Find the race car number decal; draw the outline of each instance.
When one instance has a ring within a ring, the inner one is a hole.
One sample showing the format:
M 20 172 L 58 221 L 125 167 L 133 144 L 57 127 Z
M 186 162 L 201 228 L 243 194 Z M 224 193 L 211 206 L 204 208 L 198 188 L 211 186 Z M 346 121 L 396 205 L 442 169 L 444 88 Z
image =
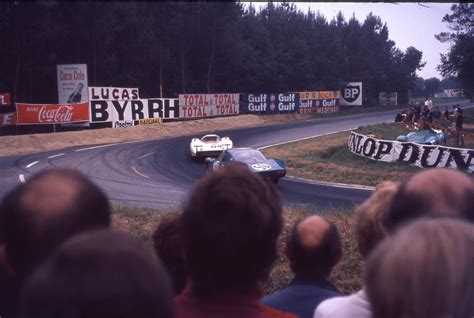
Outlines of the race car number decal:
M 272 168 L 271 165 L 263 163 L 257 163 L 252 165 L 252 168 L 258 171 L 266 171 L 271 169 Z

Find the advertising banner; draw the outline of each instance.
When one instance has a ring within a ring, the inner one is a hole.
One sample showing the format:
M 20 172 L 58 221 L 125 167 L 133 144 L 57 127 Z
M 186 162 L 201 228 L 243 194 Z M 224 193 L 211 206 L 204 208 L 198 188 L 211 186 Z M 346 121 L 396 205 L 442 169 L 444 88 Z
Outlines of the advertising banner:
M 0 93 L 0 106 L 9 106 L 11 103 L 11 97 L 10 93 Z
M 298 112 L 300 104 L 300 97 L 299 93 L 272 93 L 270 94 L 262 93 L 260 94 L 247 94 L 244 96 L 243 107 L 243 112 L 246 113 L 268 113 L 266 114 L 285 112 L 285 113 L 292 112 Z
M 163 119 L 161 118 L 148 118 L 144 119 L 141 119 L 138 121 L 139 125 L 144 125 L 157 124 L 161 124 L 163 123 Z
M 0 127 L 11 126 L 16 124 L 16 120 L 17 118 L 16 113 L 12 112 L 10 113 L 0 113 Z
M 88 92 L 88 85 L 87 68 L 87 64 L 71 64 L 67 65 L 57 65 L 58 93 L 58 104 L 77 104 L 89 101 Z
M 347 83 L 341 87 L 341 92 L 340 105 L 359 106 L 361 106 L 363 101 L 362 94 L 362 82 L 349 82 L 351 83 Z
M 299 113 L 319 113 L 326 114 L 338 112 L 340 109 L 339 101 L 340 95 L 340 91 L 316 91 L 312 92 L 299 92 L 300 100 Z
M 358 155 L 374 160 L 388 162 L 405 162 L 423 168 L 452 168 L 471 173 L 474 173 L 474 150 L 448 147 L 441 145 L 423 145 L 414 143 L 375 139 L 367 136 L 351 132 L 348 144 L 350 151 Z
M 167 99 L 155 98 L 153 99 L 127 100 L 118 101 L 114 100 L 90 100 L 90 119 L 91 123 L 127 121 L 137 121 L 141 119 L 157 118 L 168 119 L 179 118 L 179 112 L 178 99 Z
M 379 95 L 379 101 L 380 105 L 389 106 L 391 105 L 396 106 L 397 104 L 398 95 L 397 92 L 386 93 L 384 92 L 380 92 Z
M 134 100 L 139 99 L 139 88 L 127 88 L 105 87 L 89 87 L 89 100 L 128 100 L 132 99 Z
M 126 120 L 128 121 L 119 121 L 113 122 L 112 128 L 125 128 L 134 126 L 134 121 L 130 120 Z
M 34 104 L 16 103 L 17 115 L 17 125 L 54 124 L 63 124 L 81 122 L 89 122 L 89 104 L 86 102 L 79 104 Z
M 219 116 L 238 115 L 240 110 L 239 99 L 239 94 L 179 94 L 179 118 L 195 118 Z

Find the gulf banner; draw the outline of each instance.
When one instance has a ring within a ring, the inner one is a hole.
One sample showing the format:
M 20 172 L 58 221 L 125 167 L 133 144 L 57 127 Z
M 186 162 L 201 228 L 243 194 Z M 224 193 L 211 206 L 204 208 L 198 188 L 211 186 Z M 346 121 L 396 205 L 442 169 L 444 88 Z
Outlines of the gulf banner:
M 10 93 L 0 93 L 0 106 L 9 106 L 11 103 L 11 97 Z
M 372 160 L 388 162 L 403 162 L 414 165 L 421 168 L 449 168 L 458 169 L 470 173 L 474 173 L 474 150 L 448 147 L 441 145 L 425 145 L 408 142 L 401 142 L 390 140 L 383 140 L 377 139 L 353 132 L 352 131 L 348 142 L 349 150 L 356 154 Z
M 135 100 L 139 99 L 139 88 L 128 88 L 106 87 L 89 87 L 89 100 L 131 100 L 131 99 Z
M 16 124 L 16 120 L 17 118 L 16 113 L 12 112 L 10 113 L 0 113 L 0 127 L 2 127 L 14 125 Z
M 240 110 L 239 99 L 239 94 L 179 94 L 179 118 L 196 118 L 222 116 L 238 115 Z
M 268 114 L 284 112 L 284 113 L 295 112 L 299 111 L 300 102 L 299 93 L 287 93 L 273 93 L 269 94 L 265 93 L 255 94 L 248 94 L 244 95 L 243 108 L 243 113 L 255 113 Z
M 83 122 L 89 122 L 89 103 L 85 102 L 86 103 L 74 104 L 34 104 L 16 103 L 17 117 L 17 125 L 55 124 L 63 124 Z
M 179 117 L 179 112 L 178 99 L 171 99 L 154 98 L 150 99 L 130 100 L 90 100 L 90 119 L 91 123 L 115 122 L 130 121 L 137 121 L 145 119 L 152 119 L 156 118 L 165 119 L 174 119 Z

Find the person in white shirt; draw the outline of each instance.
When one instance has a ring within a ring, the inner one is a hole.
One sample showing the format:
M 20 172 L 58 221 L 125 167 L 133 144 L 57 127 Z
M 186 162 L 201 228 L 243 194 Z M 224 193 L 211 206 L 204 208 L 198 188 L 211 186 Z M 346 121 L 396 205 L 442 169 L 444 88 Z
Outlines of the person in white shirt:
M 363 257 L 367 258 L 369 254 L 375 247 L 380 242 L 386 237 L 386 232 L 381 223 L 380 216 L 389 205 L 398 188 L 399 184 L 391 181 L 386 181 L 378 185 L 376 189 L 368 199 L 356 208 L 356 219 L 355 232 L 359 250 Z M 372 317 L 370 304 L 364 289 L 364 287 L 356 293 L 349 296 L 335 297 L 325 300 L 317 307 L 314 314 L 314 318 L 328 318 L 333 317 L 337 318 L 350 317 L 356 317 L 361 318 L 368 317 Z

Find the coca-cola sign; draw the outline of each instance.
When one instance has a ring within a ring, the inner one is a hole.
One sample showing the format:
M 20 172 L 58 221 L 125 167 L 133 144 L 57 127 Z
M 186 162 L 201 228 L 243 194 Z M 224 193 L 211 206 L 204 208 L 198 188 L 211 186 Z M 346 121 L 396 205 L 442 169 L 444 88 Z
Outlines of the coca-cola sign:
M 81 122 L 89 122 L 89 109 L 88 103 L 74 104 L 30 104 L 16 103 L 18 118 L 17 123 L 18 125 L 37 124 L 61 124 Z

